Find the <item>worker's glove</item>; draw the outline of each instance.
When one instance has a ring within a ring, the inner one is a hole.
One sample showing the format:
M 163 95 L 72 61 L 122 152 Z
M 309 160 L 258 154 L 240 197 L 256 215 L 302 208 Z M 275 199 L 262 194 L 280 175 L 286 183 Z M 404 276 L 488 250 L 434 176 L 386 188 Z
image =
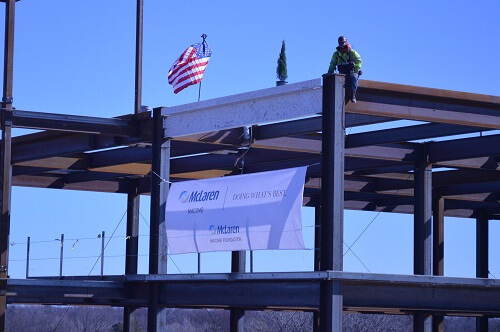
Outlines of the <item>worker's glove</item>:
M 349 69 L 352 70 L 354 69 L 354 63 L 350 62 L 349 65 Z

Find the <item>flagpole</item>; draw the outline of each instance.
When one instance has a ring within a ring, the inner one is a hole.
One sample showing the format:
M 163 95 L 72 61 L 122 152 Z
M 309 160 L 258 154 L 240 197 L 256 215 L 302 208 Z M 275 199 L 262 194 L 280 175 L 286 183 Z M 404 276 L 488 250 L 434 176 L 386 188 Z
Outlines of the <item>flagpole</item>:
M 205 48 L 206 38 L 207 36 L 204 32 L 201 36 L 203 40 L 202 41 L 203 54 L 205 54 Z M 202 83 L 200 80 L 199 87 L 198 102 L 200 101 L 201 91 L 201 83 Z

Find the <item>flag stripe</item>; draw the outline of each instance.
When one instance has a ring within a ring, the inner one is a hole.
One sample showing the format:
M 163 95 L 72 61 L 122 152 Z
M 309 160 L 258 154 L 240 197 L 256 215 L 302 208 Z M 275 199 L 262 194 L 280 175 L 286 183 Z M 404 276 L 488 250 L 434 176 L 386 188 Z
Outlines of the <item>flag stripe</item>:
M 192 66 L 185 66 L 181 71 L 176 74 L 178 75 L 173 76 L 168 80 L 169 84 L 174 85 L 187 76 L 188 76 L 192 73 L 203 73 L 208 63 L 209 62 L 205 62 Z
M 171 85 L 177 78 L 177 77 L 181 76 L 185 73 L 191 70 L 194 70 L 201 67 L 206 67 L 208 63 L 209 58 L 205 58 L 203 59 L 197 60 L 187 64 L 185 64 L 177 68 L 176 68 L 175 72 L 171 72 L 168 78 L 168 81 Z
M 169 76 L 173 74 L 177 71 L 178 71 L 180 67 L 184 66 L 185 64 L 189 64 L 196 52 L 192 47 L 188 47 L 190 48 L 186 49 L 179 59 L 174 63 L 170 69 L 169 74 Z
M 175 83 L 172 84 L 173 88 L 177 89 L 178 86 L 182 86 L 186 87 L 190 85 L 195 84 L 200 82 L 203 75 L 203 71 L 189 71 L 181 77 L 178 77 L 178 78 Z M 191 82 L 193 82 L 191 84 L 187 84 Z
M 173 64 L 168 73 L 168 83 L 172 85 L 175 94 L 189 86 L 201 82 L 206 68 L 212 52 L 205 41 L 203 44 L 199 43 L 189 46 Z

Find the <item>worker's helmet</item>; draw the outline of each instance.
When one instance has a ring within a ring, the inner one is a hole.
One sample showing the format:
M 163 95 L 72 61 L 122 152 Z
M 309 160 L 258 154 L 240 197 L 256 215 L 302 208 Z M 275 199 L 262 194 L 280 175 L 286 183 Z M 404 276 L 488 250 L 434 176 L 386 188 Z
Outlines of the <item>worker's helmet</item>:
M 347 39 L 343 36 L 341 36 L 338 38 L 338 42 L 339 46 L 343 46 L 347 43 Z

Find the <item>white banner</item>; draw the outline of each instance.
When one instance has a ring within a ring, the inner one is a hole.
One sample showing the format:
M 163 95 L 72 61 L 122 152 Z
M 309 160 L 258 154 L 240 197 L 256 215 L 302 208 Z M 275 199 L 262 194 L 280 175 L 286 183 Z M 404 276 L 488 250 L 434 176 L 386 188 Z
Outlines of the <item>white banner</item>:
M 306 167 L 282 170 L 174 183 L 170 187 L 166 207 L 166 223 L 168 244 L 172 254 L 199 252 L 273 249 L 304 249 L 302 230 L 302 202 Z

